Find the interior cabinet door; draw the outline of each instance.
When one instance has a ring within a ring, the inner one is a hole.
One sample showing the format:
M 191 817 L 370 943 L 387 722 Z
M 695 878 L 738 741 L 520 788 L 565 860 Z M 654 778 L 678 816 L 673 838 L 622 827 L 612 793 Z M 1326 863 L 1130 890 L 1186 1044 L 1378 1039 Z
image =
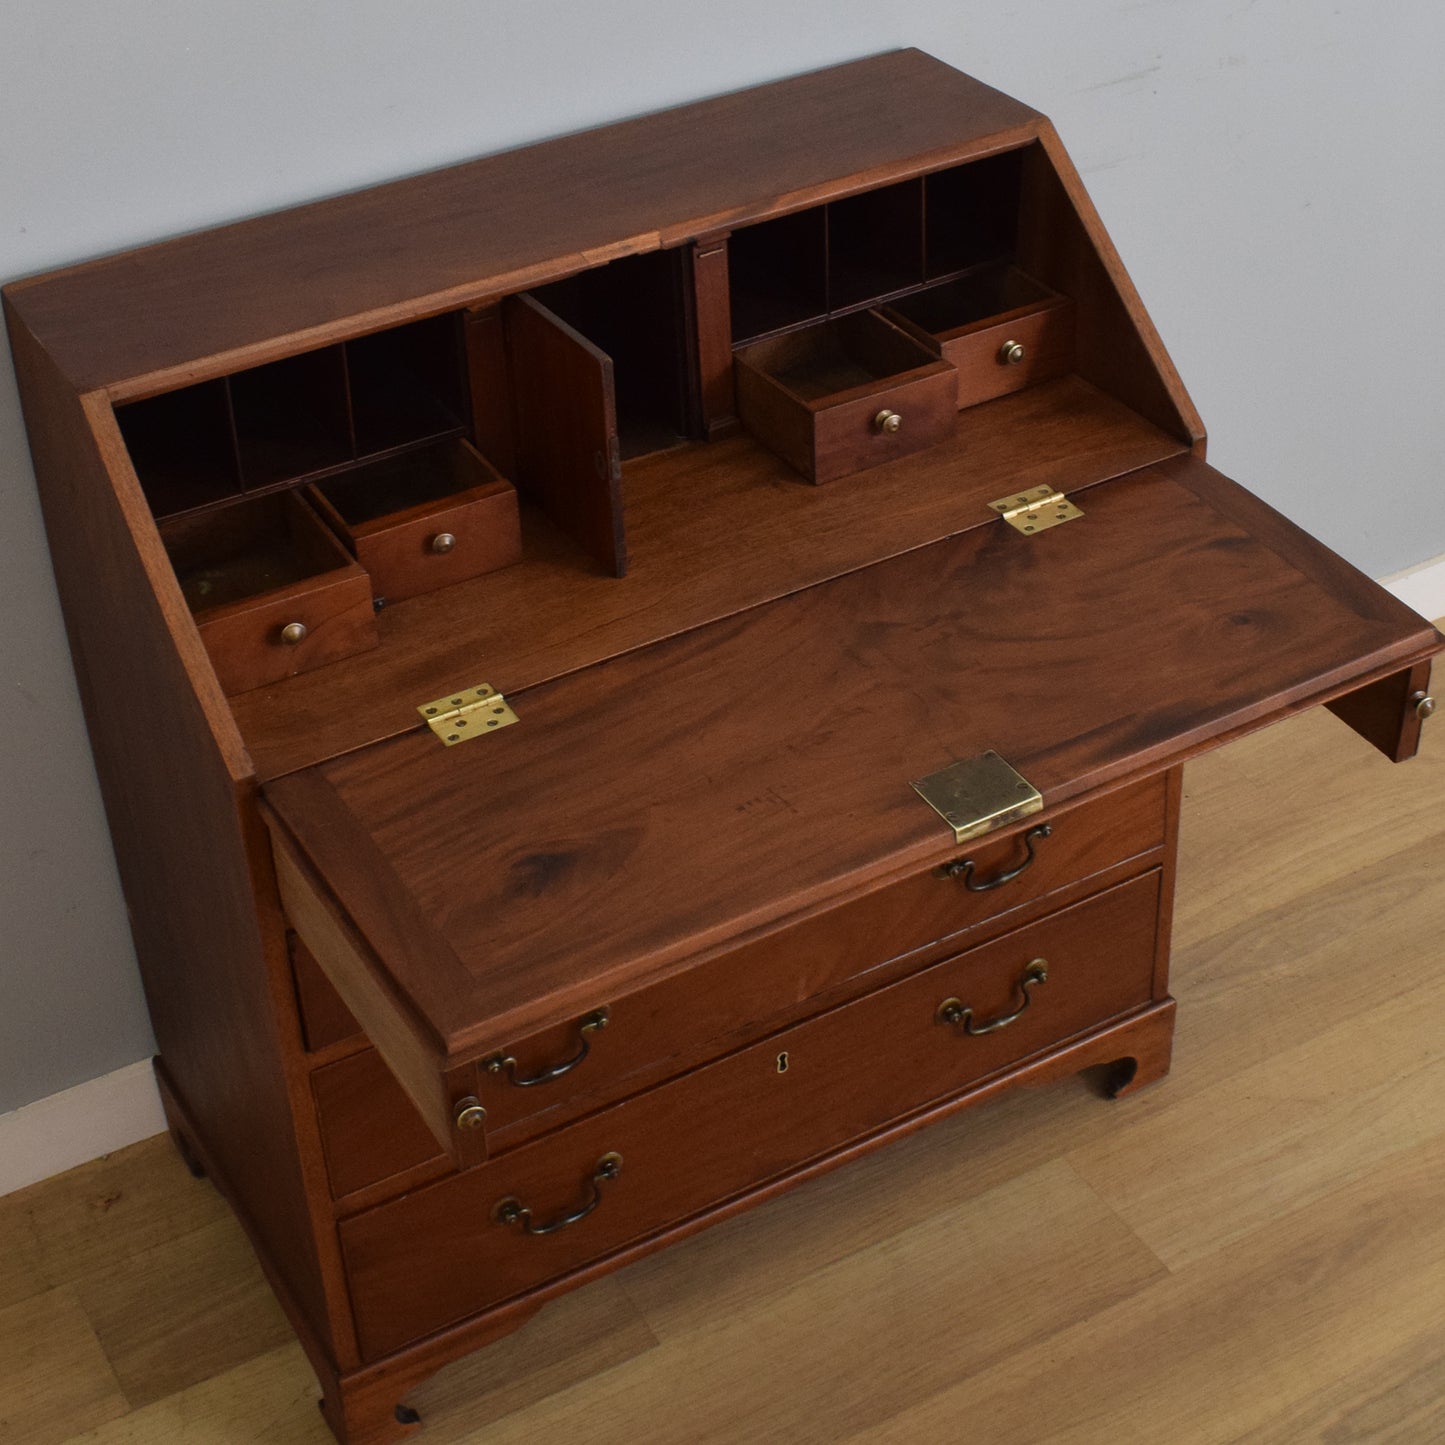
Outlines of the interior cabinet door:
M 612 359 L 529 295 L 509 298 L 504 313 L 517 416 L 517 481 L 520 489 L 538 503 L 555 522 L 616 577 L 626 574 L 626 549 L 620 496 L 621 470 Z

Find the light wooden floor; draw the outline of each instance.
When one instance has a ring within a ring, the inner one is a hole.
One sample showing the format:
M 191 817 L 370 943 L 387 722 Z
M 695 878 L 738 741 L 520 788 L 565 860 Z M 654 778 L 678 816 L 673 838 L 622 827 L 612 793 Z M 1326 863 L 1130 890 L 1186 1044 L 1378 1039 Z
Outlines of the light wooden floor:
M 1422 1445 L 1445 1441 L 1445 1033 L 1440 962 L 1445 925 L 1445 718 L 1434 722 L 1420 760 L 1395 769 L 1320 711 L 1229 748 L 1189 767 L 1173 980 L 1181 1008 L 1173 1075 L 1143 1095 L 1111 1105 L 1077 1082 L 1018 1095 L 934 1128 L 554 1304 L 517 1335 L 443 1373 L 411 1397 L 428 1423 L 418 1445 L 700 1442 L 1118 1442 L 1387 1442 Z M 160 1138 L 0 1201 L 0 1441 L 157 1445 L 327 1445 L 312 1378 L 235 1227 L 208 1186 L 192 1182 Z

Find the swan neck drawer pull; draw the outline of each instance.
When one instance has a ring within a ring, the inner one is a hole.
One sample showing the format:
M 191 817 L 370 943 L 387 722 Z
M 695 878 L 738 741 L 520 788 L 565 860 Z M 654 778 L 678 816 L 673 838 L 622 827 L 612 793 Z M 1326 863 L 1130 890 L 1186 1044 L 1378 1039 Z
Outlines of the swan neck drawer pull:
M 516 1059 L 509 1054 L 497 1053 L 485 1060 L 483 1065 L 488 1073 L 495 1075 L 505 1072 L 511 1085 L 522 1088 L 532 1087 L 550 1082 L 567 1074 L 577 1067 L 589 1056 L 591 1042 L 590 1035 L 606 1027 L 610 1017 L 609 1009 L 604 1006 L 585 1015 L 578 1023 L 580 1048 L 573 1056 L 538 1073 L 527 1077 L 518 1077 Z
M 622 1155 L 610 1151 L 599 1160 L 588 1180 L 589 1196 L 579 1208 L 543 1224 L 534 1224 L 532 1210 L 514 1197 L 508 1197 L 499 1201 L 492 1210 L 493 1221 L 506 1226 L 519 1226 L 522 1233 L 536 1238 L 554 1234 L 583 1220 L 598 1207 L 602 1199 L 602 1185 L 616 1180 L 621 1175 Z
M 1028 830 L 1022 837 L 1027 851 L 1024 860 L 1015 867 L 982 882 L 976 881 L 974 875 L 975 863 L 972 858 L 958 860 L 945 866 L 942 873 L 949 878 L 961 878 L 966 889 L 973 892 L 986 892 L 1005 885 L 1022 875 L 1035 861 L 1035 841 L 1050 837 L 1052 830 L 1050 824 L 1042 824 Z
M 1047 982 L 1047 960 L 1038 957 L 1029 963 L 1017 987 L 1021 1000 L 1017 1008 L 1009 1013 L 979 1024 L 975 1024 L 971 1007 L 965 1005 L 956 997 L 947 998 L 939 1005 L 935 1016 L 939 1022 L 952 1026 L 961 1026 L 964 1033 L 976 1037 L 999 1031 L 1018 1020 L 1029 1007 L 1031 987 Z

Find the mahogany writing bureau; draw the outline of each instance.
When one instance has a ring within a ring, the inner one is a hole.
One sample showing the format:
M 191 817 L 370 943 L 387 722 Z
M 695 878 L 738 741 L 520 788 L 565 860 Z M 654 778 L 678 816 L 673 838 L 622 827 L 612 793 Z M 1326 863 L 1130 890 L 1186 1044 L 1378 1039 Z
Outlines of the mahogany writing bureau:
M 1182 762 L 1201 750 L 1320 702 L 1395 761 L 1415 751 L 1438 636 L 1426 622 L 1205 462 L 1202 428 L 1051 127 L 1041 115 L 919 53 L 905 50 L 16 282 L 4 296 L 60 588 L 160 1051 L 156 1069 L 178 1142 L 235 1205 L 322 1381 L 327 1420 L 341 1441 L 377 1445 L 417 1428 L 406 1392 L 441 1364 L 510 1330 L 553 1295 L 998 1090 L 1104 1064 L 1120 1093 L 1166 1072 L 1174 1021 L 1167 966 Z

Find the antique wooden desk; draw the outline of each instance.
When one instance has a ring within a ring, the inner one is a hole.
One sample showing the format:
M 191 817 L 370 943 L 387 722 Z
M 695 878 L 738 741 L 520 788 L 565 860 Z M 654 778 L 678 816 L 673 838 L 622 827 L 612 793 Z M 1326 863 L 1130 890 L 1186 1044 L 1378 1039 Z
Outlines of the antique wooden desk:
M 337 1437 L 373 1445 L 417 1428 L 405 1393 L 440 1364 L 509 1330 L 557 1293 L 1002 1088 L 1103 1065 L 1120 1093 L 1166 1072 L 1174 1020 L 1166 967 L 1182 762 L 1203 749 L 1320 702 L 1396 761 L 1415 751 L 1438 635 L 1424 621 L 1205 462 L 1202 428 L 1049 123 L 1033 111 L 917 52 L 897 52 L 22 281 L 4 294 L 62 598 L 161 1053 L 156 1066 L 179 1145 L 232 1200 L 317 1370 Z

